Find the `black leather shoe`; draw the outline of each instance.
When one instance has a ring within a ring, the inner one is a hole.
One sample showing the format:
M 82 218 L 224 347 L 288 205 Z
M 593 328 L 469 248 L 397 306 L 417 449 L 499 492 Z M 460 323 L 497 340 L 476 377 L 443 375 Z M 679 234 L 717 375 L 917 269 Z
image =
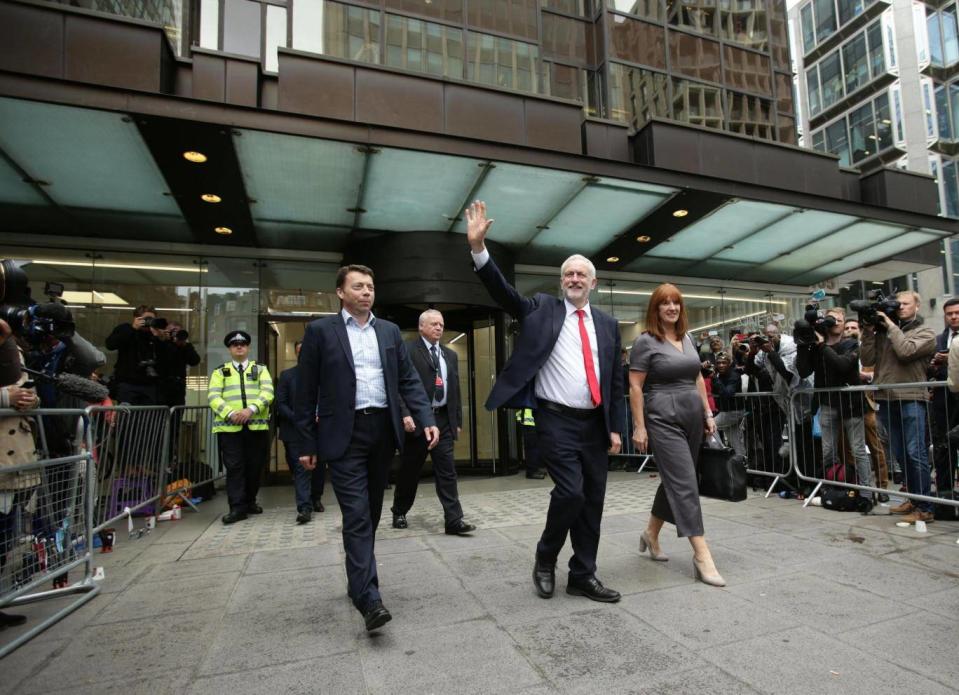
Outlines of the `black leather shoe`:
M 550 563 L 537 558 L 534 564 L 533 575 L 534 586 L 538 595 L 542 598 L 547 599 L 551 598 L 554 592 L 555 584 L 555 562 Z
M 240 511 L 232 510 L 228 513 L 222 517 L 222 523 L 226 525 L 233 524 L 233 523 L 247 519 L 247 513 Z
M 254 514 L 254 515 L 263 513 L 262 507 L 255 503 L 253 503 L 247 506 L 247 514 Z
M 396 529 L 404 529 L 408 528 L 408 523 L 406 519 L 405 514 L 401 514 L 393 513 L 392 527 Z
M 614 590 L 604 587 L 600 581 L 593 576 L 585 580 L 569 581 L 566 590 L 567 594 L 578 596 L 584 596 L 595 601 L 612 603 L 617 602 L 621 599 L 620 593 Z
M 381 600 L 375 600 L 370 605 L 364 614 L 364 618 L 365 626 L 367 631 L 372 631 L 388 623 L 392 618 L 391 614 L 384 606 Z
M 21 625 L 25 623 L 27 619 L 26 616 L 17 614 L 11 614 L 0 612 L 0 629 L 4 629 L 8 627 L 12 627 Z
M 319 513 L 325 512 L 325 508 L 320 500 L 313 501 L 313 511 Z
M 536 479 L 541 480 L 545 478 L 545 472 L 537 470 L 539 471 L 527 472 L 525 477 L 528 479 Z
M 476 526 L 468 523 L 461 519 L 445 527 L 445 533 L 448 535 L 462 535 L 469 534 L 476 530 Z
M 303 510 L 298 513 L 296 517 L 296 522 L 301 525 L 308 523 L 312 520 L 312 514 L 310 510 Z

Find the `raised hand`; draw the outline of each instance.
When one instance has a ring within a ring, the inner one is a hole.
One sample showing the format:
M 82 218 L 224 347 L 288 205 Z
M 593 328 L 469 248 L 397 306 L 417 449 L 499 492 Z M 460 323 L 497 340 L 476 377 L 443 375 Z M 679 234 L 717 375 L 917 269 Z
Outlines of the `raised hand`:
M 487 218 L 486 206 L 484 202 L 476 200 L 466 209 L 465 214 L 467 222 L 467 238 L 471 248 L 474 253 L 478 253 L 485 248 L 485 239 L 488 231 L 495 220 Z

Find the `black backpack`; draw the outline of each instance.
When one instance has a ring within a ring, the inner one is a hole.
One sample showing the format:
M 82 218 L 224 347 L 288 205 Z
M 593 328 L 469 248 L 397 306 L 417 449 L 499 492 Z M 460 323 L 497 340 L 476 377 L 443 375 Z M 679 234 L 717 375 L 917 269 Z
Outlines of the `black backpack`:
M 828 509 L 835 511 L 868 513 L 872 507 L 872 503 L 866 498 L 859 496 L 856 490 L 828 486 L 824 486 L 821 491 L 821 495 L 822 507 Z

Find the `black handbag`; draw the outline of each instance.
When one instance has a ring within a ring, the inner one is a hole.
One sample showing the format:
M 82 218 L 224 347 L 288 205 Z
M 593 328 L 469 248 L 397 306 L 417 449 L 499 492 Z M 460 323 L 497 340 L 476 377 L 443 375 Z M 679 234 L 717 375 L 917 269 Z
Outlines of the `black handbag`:
M 747 468 L 745 458 L 736 454 L 734 450 L 728 447 L 720 448 L 714 448 L 704 444 L 700 452 L 698 471 L 700 495 L 735 502 L 745 500 L 747 496 Z

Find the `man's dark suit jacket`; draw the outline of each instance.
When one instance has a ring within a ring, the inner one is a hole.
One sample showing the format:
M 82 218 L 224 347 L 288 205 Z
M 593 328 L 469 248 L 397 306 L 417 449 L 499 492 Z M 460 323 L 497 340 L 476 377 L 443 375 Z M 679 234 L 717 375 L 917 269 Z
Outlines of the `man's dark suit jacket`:
M 294 412 L 298 367 L 294 366 L 282 372 L 279 377 L 276 393 L 277 431 L 277 438 L 285 442 L 295 442 L 298 438 Z
M 462 427 L 462 407 L 460 393 L 458 367 L 458 356 L 453 350 L 445 346 L 439 345 L 447 366 L 447 380 L 445 384 L 446 394 L 446 402 L 453 439 L 457 438 L 457 428 Z M 431 355 L 422 337 L 419 336 L 406 342 L 408 352 L 425 388 L 428 401 L 432 405 L 435 389 L 435 373 Z M 401 411 L 404 417 L 410 414 L 404 403 Z
M 521 329 L 512 354 L 498 377 L 486 403 L 486 409 L 491 410 L 501 407 L 518 408 L 536 408 L 535 378 L 548 359 L 555 345 L 566 316 L 565 303 L 563 299 L 540 292 L 531 298 L 523 297 L 506 280 L 491 257 L 484 267 L 475 271 L 496 303 L 521 323 Z M 617 321 L 592 305 L 591 313 L 596 332 L 602 402 L 607 431 L 620 433 L 625 417 L 624 386 L 619 365 L 621 344 Z
M 352 352 L 343 316 L 339 313 L 312 322 L 307 326 L 299 358 L 294 414 L 299 434 L 298 451 L 301 456 L 316 455 L 323 461 L 332 461 L 345 456 L 351 440 L 356 406 L 356 378 Z M 404 401 L 419 427 L 435 426 L 435 420 L 421 380 L 413 367 L 397 325 L 376 317 L 373 326 L 377 338 L 385 383 L 389 413 L 397 449 L 402 450 L 405 434 L 402 424 L 402 405 Z

